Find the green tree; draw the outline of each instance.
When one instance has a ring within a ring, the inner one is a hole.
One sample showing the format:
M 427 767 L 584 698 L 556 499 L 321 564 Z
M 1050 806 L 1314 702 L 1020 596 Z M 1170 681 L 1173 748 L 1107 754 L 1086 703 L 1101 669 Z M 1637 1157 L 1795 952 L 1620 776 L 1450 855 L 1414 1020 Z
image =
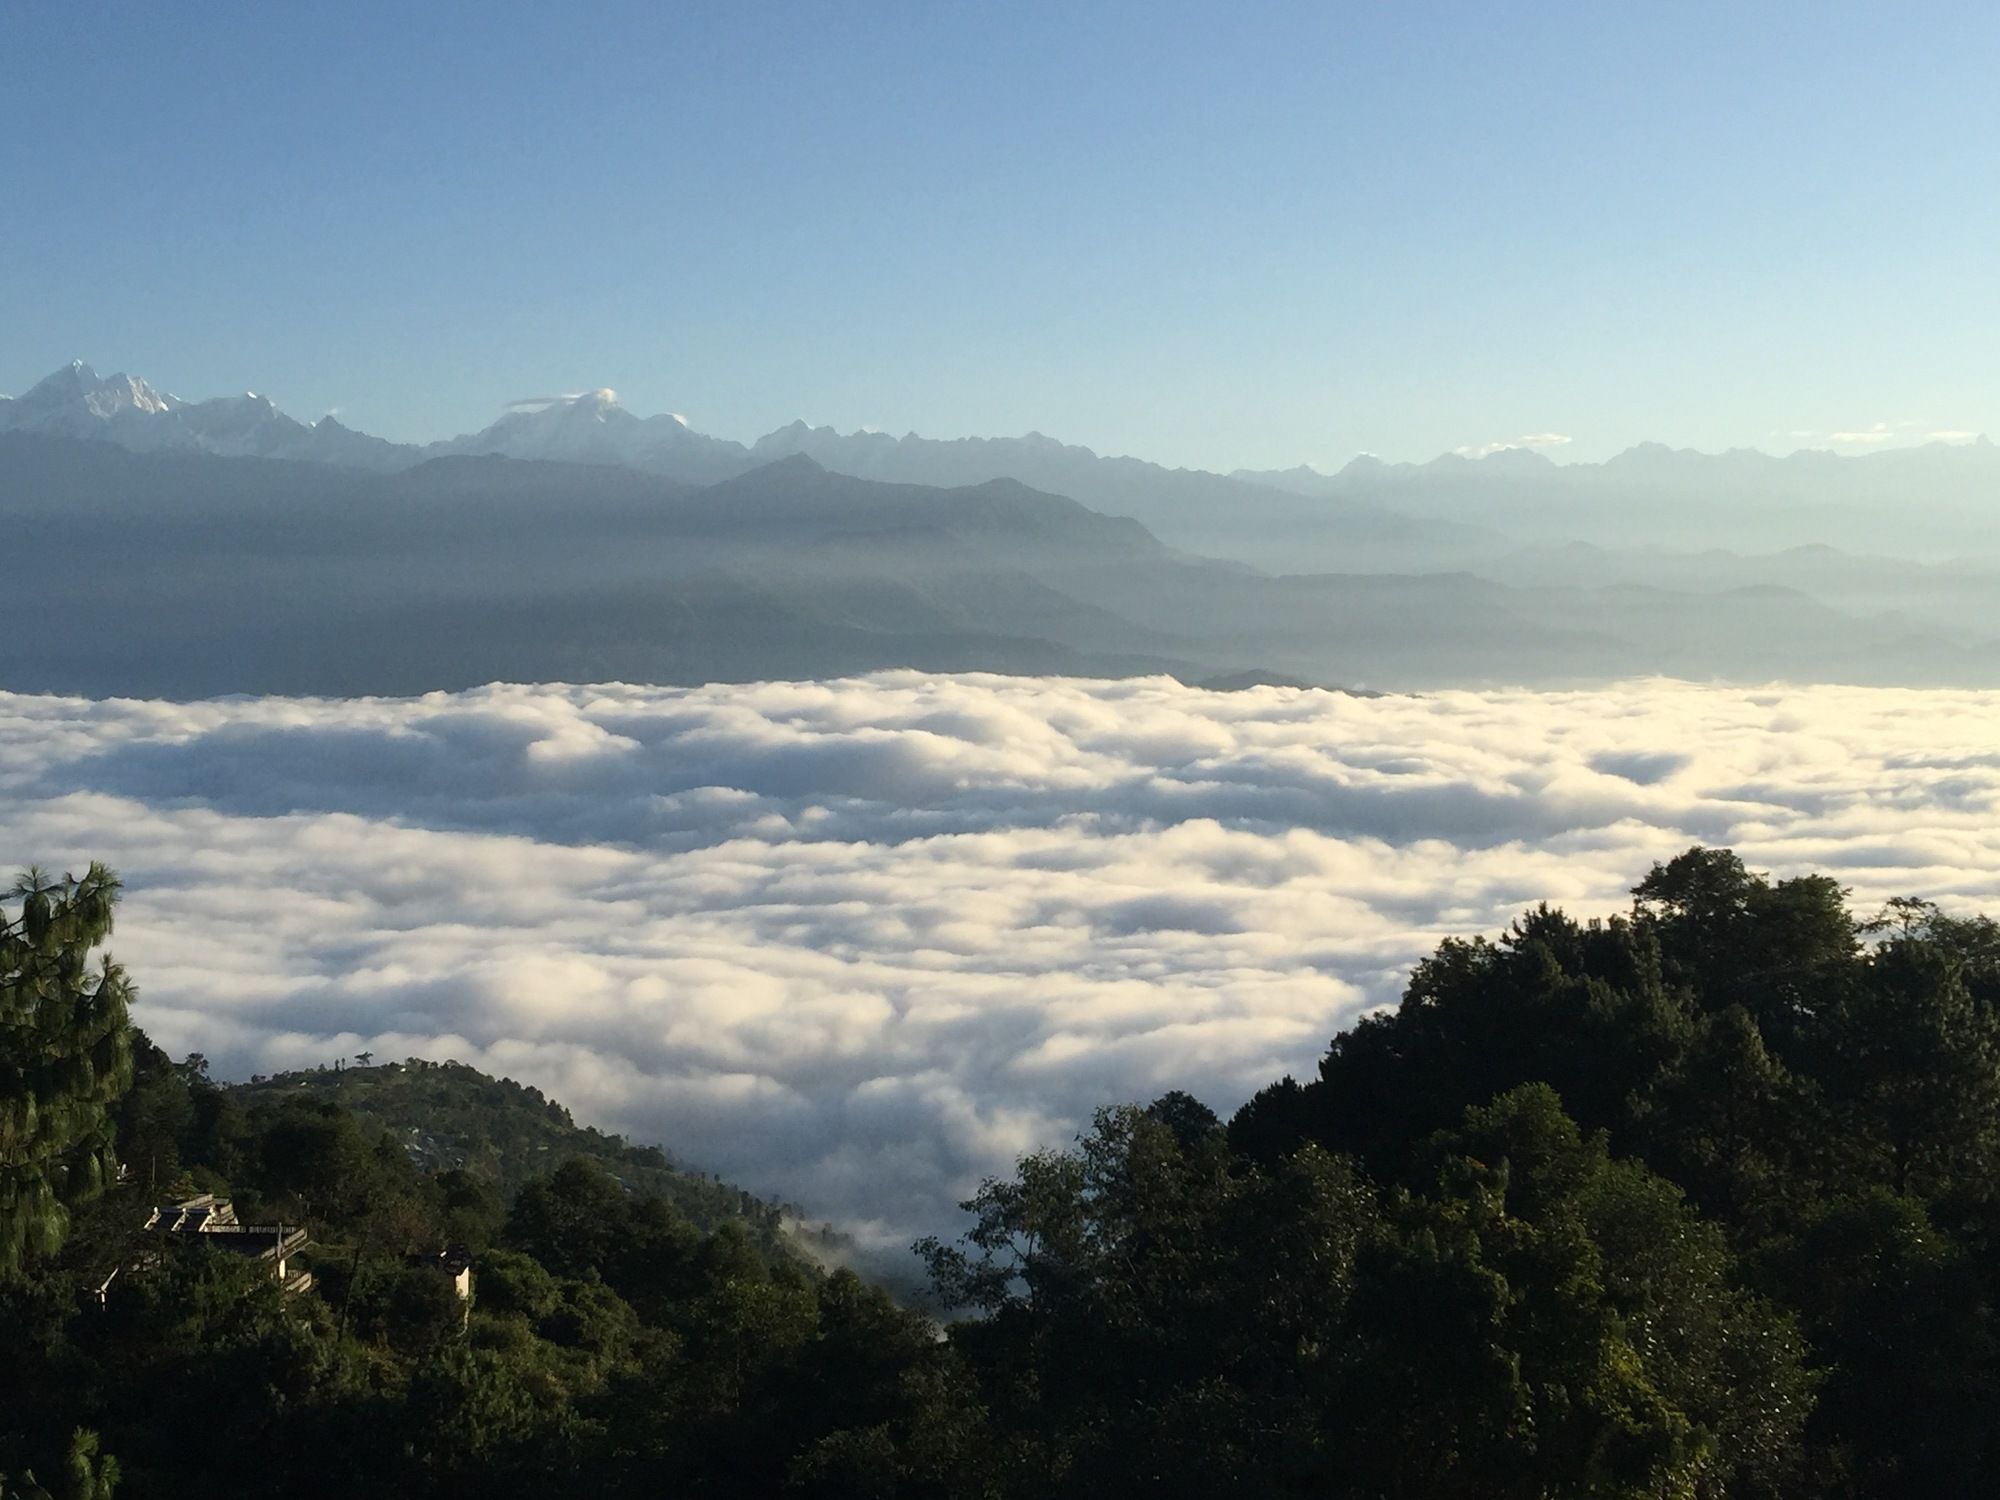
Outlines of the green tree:
M 1664 984 L 1660 946 L 1650 925 L 1620 918 L 1582 924 L 1544 905 L 1527 913 L 1496 941 L 1448 939 L 1415 969 L 1396 1012 L 1368 1018 L 1332 1041 L 1316 1083 L 1289 1100 L 1282 1085 L 1261 1095 L 1234 1130 L 1236 1138 L 1267 1150 L 1283 1141 L 1274 1124 L 1291 1114 L 1328 1150 L 1354 1154 L 1382 1178 L 1398 1178 L 1415 1164 L 1415 1153 L 1434 1132 L 1457 1126 L 1465 1110 L 1529 1082 L 1553 1085 L 1580 1123 L 1612 1131 L 1622 1145 L 1632 1130 L 1639 1099 L 1662 1068 L 1678 1060 L 1692 1033 L 1684 995 Z
M 493 1184 L 462 1169 L 452 1168 L 430 1179 L 430 1188 L 443 1234 L 447 1240 L 463 1244 L 475 1253 L 484 1252 L 498 1233 L 506 1215 L 506 1202 Z
M 1814 1090 L 1769 1053 L 1754 1017 L 1738 1004 L 1702 1017 L 1689 1051 L 1661 1076 L 1644 1101 L 1641 1137 L 1650 1162 L 1685 1187 L 1705 1211 L 1752 1237 L 1770 1231 L 1787 1199 L 1802 1189 L 1799 1178 L 1810 1157 L 1824 1150 L 1825 1121 Z
M 1215 1118 L 1184 1095 L 1169 1095 L 1152 1107 L 1104 1109 L 1073 1151 L 1031 1154 L 1010 1181 L 989 1181 L 967 1205 L 976 1221 L 959 1245 L 919 1244 L 943 1301 L 963 1301 L 985 1313 L 952 1325 L 952 1341 L 974 1370 L 990 1412 L 1003 1487 L 1029 1494 L 1174 1493 L 1251 1496 L 1326 1481 L 1326 1440 L 1356 1251 L 1374 1221 L 1373 1193 L 1343 1164 L 1312 1147 L 1263 1168 L 1233 1160 Z
M 502 1233 L 503 1244 L 526 1252 L 555 1274 L 574 1276 L 606 1264 L 616 1250 L 628 1211 L 626 1195 L 616 1180 L 601 1168 L 578 1157 L 562 1164 L 550 1176 L 533 1179 L 520 1189 Z
M 544 1495 L 577 1493 L 586 1487 L 566 1481 L 567 1438 L 559 1393 L 529 1364 L 494 1351 L 451 1345 L 440 1350 L 414 1371 L 405 1400 L 396 1408 L 412 1458 L 440 1494 Z M 423 1493 L 413 1482 L 404 1493 Z
M 65 1463 L 65 1487 L 63 1500 L 110 1500 L 122 1475 L 115 1457 L 100 1452 L 100 1443 L 96 1434 L 83 1428 L 75 1432 Z
M 110 934 L 120 883 L 105 867 L 93 863 L 84 876 L 54 881 L 30 869 L 12 890 L 20 905 L 17 915 L 0 922 L 0 1276 L 18 1271 L 26 1259 L 59 1249 L 68 1229 L 71 1206 L 100 1192 L 115 1175 L 113 1107 L 128 1088 L 132 1070 L 127 1013 L 130 992 L 122 970 L 106 955 L 93 970 L 89 953 Z
M 1891 898 L 1884 910 L 1861 927 L 1865 933 L 1920 940 L 1949 965 L 1980 1003 L 1989 1008 L 2000 1008 L 2000 923 L 1985 915 L 1965 917 L 1947 915 L 1935 902 L 1916 898 Z
M 79 1427 L 72 1435 L 63 1463 L 63 1483 L 55 1495 L 37 1482 L 33 1471 L 24 1472 L 17 1483 L 10 1485 L 6 1475 L 0 1473 L 0 1500 L 112 1500 L 121 1477 L 120 1465 L 114 1457 L 100 1452 L 100 1440 L 95 1432 Z
M 1921 939 L 1895 939 L 1883 945 L 1827 1011 L 1822 1070 L 1835 1106 L 1846 1114 L 1844 1140 L 1862 1175 L 1901 1192 L 1916 1190 L 1932 1197 L 1968 1182 L 1987 1180 L 2000 1151 L 2000 1016 L 1976 1002 L 1952 958 Z
M 350 1292 L 354 1328 L 361 1337 L 379 1339 L 409 1358 L 428 1354 L 459 1334 L 466 1320 L 466 1310 L 450 1278 L 431 1265 L 396 1265 L 369 1273 Z
M 1731 1284 L 1732 1261 L 1720 1234 L 1686 1207 L 1670 1184 L 1607 1154 L 1603 1136 L 1582 1137 L 1546 1085 L 1529 1085 L 1467 1114 L 1464 1125 L 1436 1142 L 1439 1177 L 1435 1195 L 1406 1198 L 1358 1269 L 1349 1413 L 1355 1427 L 1354 1462 L 1375 1494 L 1633 1497 L 1781 1493 L 1799 1459 L 1799 1432 L 1812 1404 L 1801 1343 L 1780 1313 Z
M 334 1105 L 296 1102 L 263 1124 L 258 1141 L 258 1163 L 261 1186 L 268 1195 L 292 1201 L 303 1215 L 315 1221 L 346 1217 L 366 1207 L 372 1162 L 369 1146 L 354 1115 Z
M 1812 1421 L 1816 1443 L 1833 1472 L 1817 1491 L 1889 1498 L 1990 1494 L 2000 1441 L 1992 1416 L 2000 1391 L 1993 1325 L 1974 1267 L 1951 1237 L 1938 1231 L 1921 1202 L 1873 1185 L 1814 1206 L 1794 1237 L 1775 1242 L 1766 1253 L 1766 1275 L 1798 1310 L 1826 1384 Z
M 133 1027 L 132 1034 L 133 1079 L 130 1087 L 115 1109 L 117 1152 L 148 1196 L 164 1192 L 177 1183 L 182 1175 L 183 1144 L 192 1134 L 196 1116 L 191 1091 L 165 1053 Z
M 1860 927 L 1848 911 L 1843 888 L 1829 876 L 1806 875 L 1775 882 L 1748 870 L 1732 850 L 1696 847 L 1655 868 L 1633 889 L 1635 914 L 1659 935 L 1667 982 L 1689 987 L 1705 1010 L 1741 1005 L 1756 1019 L 1767 1042 L 1789 1061 L 1798 1031 L 1809 1026 L 1824 983 L 1850 965 L 1858 952 Z

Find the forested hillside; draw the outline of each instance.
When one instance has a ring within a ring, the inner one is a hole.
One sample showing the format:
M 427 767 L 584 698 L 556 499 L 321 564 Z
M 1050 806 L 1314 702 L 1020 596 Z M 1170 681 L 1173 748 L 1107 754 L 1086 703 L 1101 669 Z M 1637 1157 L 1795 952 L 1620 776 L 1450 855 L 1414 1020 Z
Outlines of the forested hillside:
M 691 1179 L 613 1139 L 575 1131 L 552 1101 L 460 1068 L 359 1067 L 223 1090 L 130 1030 L 122 974 L 84 962 L 110 927 L 115 880 L 24 881 L 0 939 L 0 1168 L 1 1494 L 142 1497 L 184 1491 L 191 1468 L 300 1495 L 779 1494 L 897 1496 L 1921 1497 L 1987 1494 L 2000 1440 L 2000 926 L 1911 900 L 1857 915 L 1830 878 L 1763 878 L 1726 851 L 1694 849 L 1649 872 L 1625 912 L 1586 921 L 1537 907 L 1497 939 L 1449 940 L 1413 973 L 1402 1006 L 1334 1038 L 1315 1078 L 1274 1082 L 1226 1123 L 1185 1093 L 1106 1109 L 1073 1148 L 1036 1153 L 970 1200 L 968 1233 L 920 1246 L 951 1321 L 943 1330 L 847 1275 L 815 1273 L 715 1197 L 675 1197 Z M 310 1225 L 314 1286 L 288 1296 L 260 1262 L 139 1232 L 152 1201 L 176 1189 L 228 1192 L 245 1221 Z M 453 1241 L 473 1258 L 469 1310 L 433 1261 Z
M 225 1092 L 248 1115 L 254 1118 L 303 1100 L 354 1112 L 363 1123 L 386 1131 L 419 1170 L 429 1176 L 459 1170 L 511 1199 L 524 1185 L 569 1160 L 583 1159 L 616 1179 L 627 1192 L 663 1199 L 703 1232 L 737 1218 L 766 1253 L 781 1253 L 786 1209 L 709 1175 L 676 1166 L 658 1147 L 642 1146 L 574 1122 L 567 1108 L 531 1087 L 486 1075 L 464 1064 L 416 1059 L 375 1064 L 369 1062 L 282 1074 L 229 1086 Z

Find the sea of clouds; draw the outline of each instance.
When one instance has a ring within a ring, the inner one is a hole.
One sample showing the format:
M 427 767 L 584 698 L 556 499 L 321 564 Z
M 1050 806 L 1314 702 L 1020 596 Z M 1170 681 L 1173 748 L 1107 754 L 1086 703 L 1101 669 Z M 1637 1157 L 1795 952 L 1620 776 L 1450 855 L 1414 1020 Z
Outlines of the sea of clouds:
M 1336 1029 L 1397 997 L 1409 966 L 1446 935 L 1493 931 L 1542 898 L 1588 915 L 1618 908 L 1650 865 L 1696 842 L 1734 846 L 1757 869 L 1836 872 L 1863 908 L 1899 893 L 2000 912 L 2000 693 L 1815 688 L 1741 690 L 1656 681 L 1568 693 L 1474 692 L 1371 698 L 1277 688 L 1214 694 L 1159 679 L 1101 682 L 891 673 L 858 680 L 696 688 L 509 686 L 412 700 L 105 701 L 0 695 L 0 857 L 68 869 L 102 858 L 128 883 L 113 948 L 141 986 L 137 1018 L 169 1052 L 203 1051 L 226 1077 L 317 1064 L 350 1055 L 453 1057 L 542 1086 L 577 1112 L 886 1245 L 958 1225 L 953 1203 L 1026 1150 L 1068 1141 L 1096 1105 L 1186 1087 L 1223 1113 L 1279 1074 L 1309 1072 Z

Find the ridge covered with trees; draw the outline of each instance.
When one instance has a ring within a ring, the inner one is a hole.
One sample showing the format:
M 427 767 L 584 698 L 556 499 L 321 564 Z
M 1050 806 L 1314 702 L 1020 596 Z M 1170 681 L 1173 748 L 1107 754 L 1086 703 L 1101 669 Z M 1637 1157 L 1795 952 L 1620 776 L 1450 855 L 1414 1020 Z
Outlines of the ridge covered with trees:
M 664 1160 L 559 1150 L 525 1120 L 566 1127 L 559 1105 L 459 1068 L 366 1068 L 221 1089 L 129 1029 L 123 975 L 88 956 L 109 930 L 115 880 L 23 881 L 0 943 L 0 1227 L 1 1495 L 148 1496 L 183 1487 L 191 1459 L 298 1495 L 799 1494 L 835 1496 L 1892 1497 L 1985 1494 L 2000 1454 L 2000 926 L 1908 899 L 1861 918 L 1831 878 L 1766 879 L 1726 851 L 1696 848 L 1650 871 L 1621 913 L 1588 922 L 1539 906 L 1496 939 L 1449 940 L 1415 969 L 1401 1004 L 1335 1037 L 1315 1077 L 1269 1085 L 1225 1123 L 1188 1094 L 1104 1110 L 1073 1148 L 1035 1153 L 970 1199 L 964 1236 L 920 1244 L 944 1324 L 805 1260 Z M 316 1285 L 290 1296 L 256 1262 L 142 1233 L 143 1214 L 168 1186 L 230 1193 L 243 1213 L 311 1224 Z M 450 1241 L 473 1257 L 470 1310 L 423 1256 Z M 483 1135 L 431 1084 L 493 1098 Z M 448 1106 L 459 1127 L 439 1131 L 409 1111 Z
M 767 1258 L 779 1258 L 795 1249 L 801 1209 L 758 1197 L 715 1176 L 681 1167 L 657 1147 L 640 1145 L 575 1122 L 567 1108 L 531 1086 L 487 1075 L 463 1063 L 417 1059 L 375 1064 L 371 1054 L 359 1054 L 351 1063 L 279 1074 L 223 1087 L 233 1103 L 251 1117 L 308 1102 L 353 1112 L 363 1127 L 386 1131 L 425 1176 L 460 1171 L 490 1186 L 509 1202 L 526 1185 L 572 1159 L 582 1159 L 614 1177 L 627 1192 L 665 1200 L 676 1213 L 705 1233 L 735 1219 Z

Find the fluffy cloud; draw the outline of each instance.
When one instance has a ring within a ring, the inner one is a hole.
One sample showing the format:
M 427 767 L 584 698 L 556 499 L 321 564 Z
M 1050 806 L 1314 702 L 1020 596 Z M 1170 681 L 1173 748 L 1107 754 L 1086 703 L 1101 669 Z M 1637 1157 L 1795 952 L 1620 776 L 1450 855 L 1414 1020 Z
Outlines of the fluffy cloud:
M 1497 453 L 1519 449 L 1538 450 L 1563 447 L 1573 443 L 1570 435 L 1552 432 L 1522 434 L 1510 439 L 1497 440 L 1481 444 L 1460 446 L 1453 451 L 1462 456 L 1478 458 L 1487 457 Z
M 514 399 L 503 403 L 506 410 L 537 410 L 553 406 L 570 404 L 581 401 L 593 394 L 609 397 L 614 394 L 608 390 L 597 392 L 574 392 Z
M 1105 683 L 896 673 L 856 681 L 698 688 L 512 686 L 411 700 L 94 701 L 0 695 L 0 848 L 59 868 L 102 857 L 128 880 L 115 947 L 142 987 L 139 1018 L 170 1051 L 202 1050 L 234 1076 L 353 1054 L 453 1056 L 542 1085 L 579 1113 L 890 1243 L 953 1224 L 952 1202 L 1023 1150 L 1068 1139 L 1096 1104 L 1185 1086 L 1223 1111 L 1281 1072 L 1309 1070 L 1336 1028 L 1397 996 L 1408 966 L 1447 934 L 1494 930 L 1543 897 L 1588 914 L 1616 907 L 1649 864 L 1696 841 L 1733 845 L 1761 869 L 1836 871 L 1863 905 L 1914 892 L 1963 908 L 2000 907 L 2000 694 L 1634 684 L 1599 691 L 1366 698 L 1279 689 L 1211 694 L 1159 679 Z
M 1869 450 L 1891 445 L 1901 447 L 1930 443 L 1961 445 L 1978 441 L 1982 434 L 1975 430 L 1938 428 L 1936 424 L 1918 419 L 1904 419 L 1893 423 L 1879 421 L 1862 428 L 1819 434 L 1809 431 L 1791 431 L 1789 437 L 1799 440 L 1820 440 L 1839 448 Z

